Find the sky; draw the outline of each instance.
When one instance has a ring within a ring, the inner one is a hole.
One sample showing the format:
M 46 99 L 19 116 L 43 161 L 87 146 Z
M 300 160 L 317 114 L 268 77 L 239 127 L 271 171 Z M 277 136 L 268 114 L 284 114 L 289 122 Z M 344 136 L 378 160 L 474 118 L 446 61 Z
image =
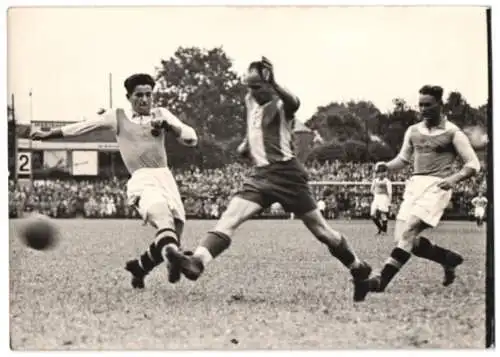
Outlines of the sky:
M 269 7 L 265 8 L 223 7 L 35 8 L 11 8 L 8 13 L 8 94 L 14 94 L 18 120 L 26 123 L 30 120 L 55 121 L 81 120 L 95 113 L 98 108 L 109 106 L 108 76 L 111 72 L 113 107 L 127 106 L 122 80 L 134 72 L 147 72 L 153 74 L 162 59 L 168 59 L 179 46 L 197 46 L 207 48 L 222 46 L 233 61 L 235 70 L 241 75 L 248 63 L 265 55 L 274 63 L 276 80 L 301 97 L 301 106 L 296 117 L 302 121 L 308 120 L 318 107 L 334 101 L 370 100 L 382 111 L 391 110 L 393 98 L 400 97 L 412 105 L 416 104 L 419 88 L 426 83 L 444 86 L 446 96 L 449 91 L 459 90 L 472 106 L 485 104 L 488 96 L 487 40 L 485 8 L 479 7 Z

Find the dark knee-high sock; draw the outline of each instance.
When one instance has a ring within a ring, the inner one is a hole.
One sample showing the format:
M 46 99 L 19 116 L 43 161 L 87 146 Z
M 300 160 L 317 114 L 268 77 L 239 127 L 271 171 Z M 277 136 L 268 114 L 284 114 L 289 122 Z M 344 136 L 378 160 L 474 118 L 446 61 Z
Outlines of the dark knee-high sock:
M 383 218 L 382 221 L 381 225 L 382 229 L 382 230 L 385 234 L 386 232 L 387 234 L 388 222 L 387 218 Z
M 328 248 L 331 254 L 341 262 L 345 266 L 349 269 L 356 268 L 360 263 L 350 246 L 348 244 L 347 240 L 342 236 L 339 244 L 335 245 L 328 245 Z
M 419 257 L 430 260 L 445 266 L 454 267 L 462 263 L 463 259 L 460 254 L 434 244 L 428 239 L 424 237 L 419 237 L 417 241 L 412 250 L 413 254 Z
M 219 255 L 229 247 L 231 243 L 231 238 L 227 235 L 221 232 L 216 231 L 212 231 L 207 233 L 206 237 L 202 240 L 200 244 L 196 249 L 193 255 L 198 258 L 202 261 L 204 265 Z
M 157 231 L 154 242 L 150 244 L 149 248 L 136 260 L 144 275 L 148 274 L 157 266 L 161 264 L 164 260 L 163 250 L 167 245 L 172 244 L 177 246 L 179 245 L 177 236 L 175 231 L 171 229 L 167 228 L 165 229 L 161 229 Z
M 400 270 L 407 262 L 412 254 L 398 247 L 393 249 L 389 258 L 386 262 L 380 274 L 380 290 L 384 290 Z
M 372 217 L 372 220 L 380 231 L 384 230 L 383 229 L 382 225 L 378 217 Z

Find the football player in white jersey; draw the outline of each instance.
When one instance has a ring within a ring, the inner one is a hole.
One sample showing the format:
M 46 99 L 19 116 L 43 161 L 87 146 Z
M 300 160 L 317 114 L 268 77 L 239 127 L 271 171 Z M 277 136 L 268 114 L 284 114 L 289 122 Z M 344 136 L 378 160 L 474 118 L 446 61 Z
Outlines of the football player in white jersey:
M 132 287 L 137 288 L 144 288 L 144 279 L 155 267 L 166 261 L 169 268 L 169 282 L 176 282 L 181 278 L 180 269 L 166 259 L 166 249 L 179 250 L 179 242 L 185 222 L 185 212 L 176 182 L 167 164 L 167 154 L 165 148 L 165 133 L 170 130 L 181 144 L 192 147 L 197 144 L 197 136 L 193 128 L 185 124 L 166 109 L 159 107 L 153 108 L 153 90 L 155 86 L 155 80 L 148 74 L 135 74 L 125 79 L 126 96 L 130 103 L 130 108 L 118 108 L 99 113 L 98 117 L 57 128 L 47 132 L 39 131 L 32 133 L 31 138 L 35 140 L 46 140 L 54 138 L 72 137 L 98 130 L 111 130 L 115 134 L 121 156 L 131 176 L 127 184 L 128 203 L 138 211 L 144 220 L 157 229 L 154 240 L 146 251 L 139 258 L 128 261 L 125 268 L 132 274 Z
M 378 234 L 383 233 L 387 233 L 389 207 L 392 200 L 392 184 L 386 172 L 380 172 L 375 174 L 376 176 L 373 181 L 370 190 L 373 195 L 373 200 L 371 206 L 370 213 L 371 217 L 378 229 Z
M 482 226 L 485 216 L 485 211 L 488 203 L 488 199 L 484 196 L 482 190 L 480 190 L 477 196 L 472 199 L 471 204 L 473 205 L 474 209 L 474 217 L 476 220 L 477 226 Z

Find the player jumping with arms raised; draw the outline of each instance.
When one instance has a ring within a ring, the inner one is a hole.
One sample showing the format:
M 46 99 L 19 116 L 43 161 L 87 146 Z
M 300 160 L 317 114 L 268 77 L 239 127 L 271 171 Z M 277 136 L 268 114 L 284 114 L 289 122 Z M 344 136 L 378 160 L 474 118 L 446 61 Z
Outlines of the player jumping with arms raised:
M 434 244 L 420 234 L 426 229 L 437 226 L 443 213 L 451 198 L 453 187 L 458 183 L 476 174 L 480 169 L 480 163 L 468 138 L 457 126 L 447 120 L 442 114 L 443 101 L 442 103 L 443 88 L 436 86 L 423 86 L 419 92 L 419 109 L 423 120 L 407 129 L 399 155 L 393 161 L 376 163 L 376 171 L 395 170 L 401 169 L 408 164 L 413 157 L 413 175 L 407 182 L 403 199 L 397 218 L 395 233 L 397 247 L 393 249 L 380 274 L 366 280 L 360 287 L 360 294 L 364 292 L 365 296 L 369 291 L 383 292 L 391 281 L 413 254 L 419 257 L 433 261 L 443 266 L 445 274 L 443 285 L 451 285 L 455 279 L 455 268 L 463 262 L 462 255 Z M 453 172 L 453 164 L 458 156 L 465 163 L 459 172 Z
M 291 121 L 299 106 L 299 99 L 274 82 L 273 68 L 268 59 L 250 63 L 246 78 L 248 92 L 245 98 L 247 113 L 247 137 L 237 150 L 240 154 L 250 156 L 255 164 L 255 172 L 245 182 L 242 190 L 233 197 L 218 223 L 202 240 L 192 256 L 188 256 L 175 249 L 168 249 L 167 254 L 172 262 L 177 260 L 182 272 L 188 279 L 195 280 L 201 275 L 208 263 L 229 247 L 232 237 L 239 226 L 256 214 L 278 201 L 285 209 L 301 219 L 318 240 L 326 245 L 331 254 L 350 270 L 355 285 L 354 300 L 358 300 L 357 284 L 370 276 L 371 268 L 368 264 L 359 260 L 342 234 L 334 230 L 329 226 L 317 207 L 308 186 L 308 175 L 296 158 L 292 150 L 292 136 Z
M 371 217 L 378 229 L 378 234 L 383 233 L 387 233 L 388 219 L 389 208 L 392 200 L 392 184 L 387 176 L 386 172 L 378 172 L 372 183 L 371 190 L 370 190 L 373 195 L 373 200 L 371 206 L 370 213 Z
M 179 242 L 185 221 L 185 213 L 176 182 L 167 164 L 167 154 L 165 148 L 165 132 L 169 131 L 175 134 L 178 140 L 186 146 L 196 146 L 197 136 L 194 130 L 182 122 L 165 108 L 152 108 L 153 92 L 155 80 L 147 74 L 134 74 L 125 80 L 126 95 L 131 105 L 130 109 L 119 108 L 102 113 L 96 118 L 72 124 L 47 132 L 39 131 L 32 134 L 32 139 L 39 140 L 76 136 L 102 129 L 112 130 L 115 134 L 121 156 L 131 176 L 127 184 L 128 203 L 138 210 L 144 220 L 149 223 L 157 230 L 154 242 L 150 246 L 148 250 L 137 259 L 127 262 L 126 268 L 132 275 L 132 287 L 137 288 L 144 288 L 144 277 L 165 260 L 165 251 L 167 246 L 173 251 L 179 250 Z M 180 271 L 171 264 L 167 264 L 169 268 L 169 281 L 174 282 L 180 279 Z
M 472 199 L 471 204 L 473 205 L 474 209 L 474 217 L 476 221 L 478 227 L 482 226 L 485 216 L 485 210 L 487 206 L 488 202 L 488 199 L 483 195 L 482 190 L 480 190 L 477 196 Z

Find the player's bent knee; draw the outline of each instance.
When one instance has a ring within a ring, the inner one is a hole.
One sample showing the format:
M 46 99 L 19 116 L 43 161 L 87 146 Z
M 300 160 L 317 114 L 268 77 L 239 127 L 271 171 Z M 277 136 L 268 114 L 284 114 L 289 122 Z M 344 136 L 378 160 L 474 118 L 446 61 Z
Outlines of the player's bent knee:
M 235 229 L 244 222 L 250 218 L 255 214 L 262 210 L 262 207 L 258 204 L 254 202 L 238 197 L 234 197 L 229 204 L 229 205 L 222 215 L 215 228 L 218 231 L 224 233 L 231 236 Z
M 170 209 L 166 203 L 161 202 L 157 202 L 152 204 L 146 209 L 147 221 L 151 224 L 158 229 L 163 229 L 167 228 L 171 229 L 176 230 L 176 226 L 174 217 Z
M 428 226 L 417 217 L 412 216 L 402 225 L 397 228 L 399 236 L 398 245 L 399 247 L 409 251 L 413 248 L 416 243 L 417 239 L 420 233 Z

